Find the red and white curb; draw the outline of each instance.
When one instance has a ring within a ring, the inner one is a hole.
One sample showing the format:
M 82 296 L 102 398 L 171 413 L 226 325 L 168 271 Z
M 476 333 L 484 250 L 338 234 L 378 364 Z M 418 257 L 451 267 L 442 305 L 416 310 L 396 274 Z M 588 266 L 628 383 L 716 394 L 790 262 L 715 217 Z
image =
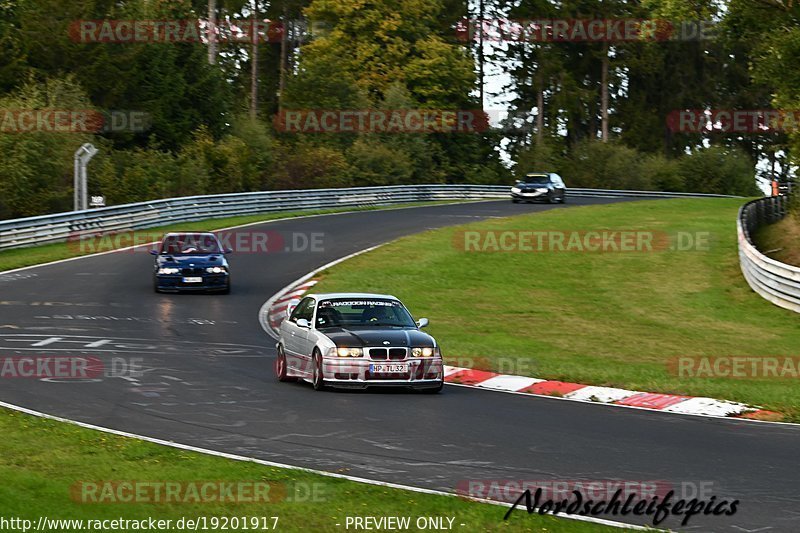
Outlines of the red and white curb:
M 655 410 L 673 413 L 719 417 L 735 417 L 761 419 L 767 417 L 776 417 L 775 413 L 740 403 L 710 398 L 645 392 L 541 379 L 530 377 L 500 374 L 488 371 L 459 367 L 445 366 L 445 381 L 448 383 L 490 390 L 545 396 L 553 396 L 578 401 L 609 404 Z
M 267 325 L 273 332 L 277 333 L 281 323 L 287 318 L 287 310 L 290 305 L 296 305 L 302 298 L 304 294 L 318 282 L 317 280 L 311 280 L 294 286 L 281 292 L 279 296 L 272 301 L 270 306 L 265 306 L 266 310 L 266 315 L 262 317 L 262 323 Z
M 728 417 L 761 420 L 779 420 L 782 415 L 741 403 L 710 398 L 646 392 L 557 381 L 521 376 L 502 374 L 484 370 L 444 365 L 445 383 L 481 389 L 537 396 L 546 396 L 590 403 L 598 403 L 667 412 L 671 413 L 712 417 Z M 288 305 L 296 305 L 308 291 L 319 282 L 311 277 L 326 269 L 327 265 L 276 293 L 262 308 L 260 321 L 266 332 L 276 338 L 281 322 L 286 318 Z

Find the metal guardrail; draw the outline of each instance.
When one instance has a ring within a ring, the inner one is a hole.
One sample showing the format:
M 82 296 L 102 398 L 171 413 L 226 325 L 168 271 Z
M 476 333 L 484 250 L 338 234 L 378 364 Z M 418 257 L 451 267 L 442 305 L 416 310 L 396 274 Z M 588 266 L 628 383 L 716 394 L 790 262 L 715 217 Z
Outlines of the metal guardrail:
M 786 196 L 777 196 L 758 199 L 745 204 L 740 208 L 737 224 L 738 244 L 741 270 L 748 283 L 755 292 L 776 305 L 800 313 L 800 268 L 773 260 L 757 250 L 752 239 L 753 233 L 761 226 L 777 222 L 787 216 L 788 200 Z
M 275 212 L 400 204 L 412 202 L 448 200 L 472 200 L 509 198 L 511 187 L 491 185 L 411 185 L 403 186 L 271 191 L 174 198 L 80 211 L 10 220 L 0 221 L 0 250 L 76 239 L 85 234 L 111 233 L 199 220 Z M 628 197 L 651 198 L 705 197 L 725 197 L 721 195 L 643 191 L 589 189 L 568 189 L 568 197 Z

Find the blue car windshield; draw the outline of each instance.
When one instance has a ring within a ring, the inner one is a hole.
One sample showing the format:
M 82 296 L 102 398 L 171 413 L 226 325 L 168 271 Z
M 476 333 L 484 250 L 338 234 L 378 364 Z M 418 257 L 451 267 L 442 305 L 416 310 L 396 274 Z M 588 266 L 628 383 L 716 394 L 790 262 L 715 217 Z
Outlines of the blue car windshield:
M 545 186 L 550 185 L 551 181 L 548 176 L 543 176 L 531 175 L 526 177 L 522 182 L 528 185 L 541 186 Z
M 161 253 L 167 255 L 196 255 L 221 253 L 218 241 L 214 236 L 206 235 L 197 235 L 188 234 L 167 237 L 162 244 Z

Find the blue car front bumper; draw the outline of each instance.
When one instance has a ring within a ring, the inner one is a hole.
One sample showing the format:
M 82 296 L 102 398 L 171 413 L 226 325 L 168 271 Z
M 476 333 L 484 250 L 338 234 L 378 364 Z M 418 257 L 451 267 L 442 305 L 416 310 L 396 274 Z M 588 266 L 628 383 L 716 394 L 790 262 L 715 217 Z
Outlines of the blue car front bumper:
M 230 274 L 206 274 L 199 276 L 165 275 L 155 275 L 155 284 L 158 291 L 172 291 L 176 292 L 189 291 L 223 291 L 229 288 Z M 200 278 L 202 281 L 185 281 L 191 278 Z

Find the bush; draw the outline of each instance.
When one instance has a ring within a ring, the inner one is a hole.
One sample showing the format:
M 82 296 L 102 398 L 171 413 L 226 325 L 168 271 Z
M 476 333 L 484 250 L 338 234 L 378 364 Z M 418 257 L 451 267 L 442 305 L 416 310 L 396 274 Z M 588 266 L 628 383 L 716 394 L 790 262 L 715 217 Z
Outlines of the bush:
M 565 163 L 563 177 L 568 186 L 607 189 L 636 189 L 645 190 L 652 189 L 652 184 L 647 176 L 642 173 L 642 157 L 636 150 L 613 142 L 605 143 L 594 141 L 579 143 Z
M 604 143 L 595 140 L 579 143 L 566 158 L 559 156 L 550 141 L 525 148 L 519 154 L 515 171 L 518 177 L 530 171 L 554 171 L 560 173 L 569 187 L 611 189 L 650 190 L 681 192 L 693 192 L 750 196 L 758 195 L 759 191 L 755 183 L 755 168 L 749 156 L 738 148 L 715 146 L 701 149 L 675 159 L 670 159 L 658 154 L 644 155 L 634 149 L 615 142 Z
M 755 196 L 760 194 L 755 184 L 755 170 L 754 165 L 749 156 L 739 149 L 719 146 L 714 146 L 698 150 L 679 159 L 679 171 L 684 182 L 685 190 L 693 192 L 750 196 Z
M 296 189 L 319 188 L 342 187 L 351 186 L 351 170 L 342 152 L 331 147 L 315 145 L 300 138 L 294 145 L 281 145 L 278 152 L 275 184 L 278 189 Z
M 646 156 L 641 163 L 641 172 L 647 182 L 651 184 L 653 190 L 673 192 L 679 192 L 687 190 L 680 168 L 678 160 L 672 159 L 668 159 L 661 155 L 656 154 Z
M 564 167 L 565 161 L 559 153 L 553 143 L 550 140 L 546 139 L 541 142 L 534 142 L 524 148 L 519 152 L 514 170 L 514 176 L 518 179 L 520 179 L 530 172 L 545 172 L 554 171 L 556 172 Z
M 354 142 L 347 153 L 347 159 L 350 163 L 353 176 L 351 182 L 357 186 L 384 185 L 395 185 L 409 182 L 414 172 L 414 165 L 409 156 L 404 150 L 393 148 L 376 139 L 363 136 Z

